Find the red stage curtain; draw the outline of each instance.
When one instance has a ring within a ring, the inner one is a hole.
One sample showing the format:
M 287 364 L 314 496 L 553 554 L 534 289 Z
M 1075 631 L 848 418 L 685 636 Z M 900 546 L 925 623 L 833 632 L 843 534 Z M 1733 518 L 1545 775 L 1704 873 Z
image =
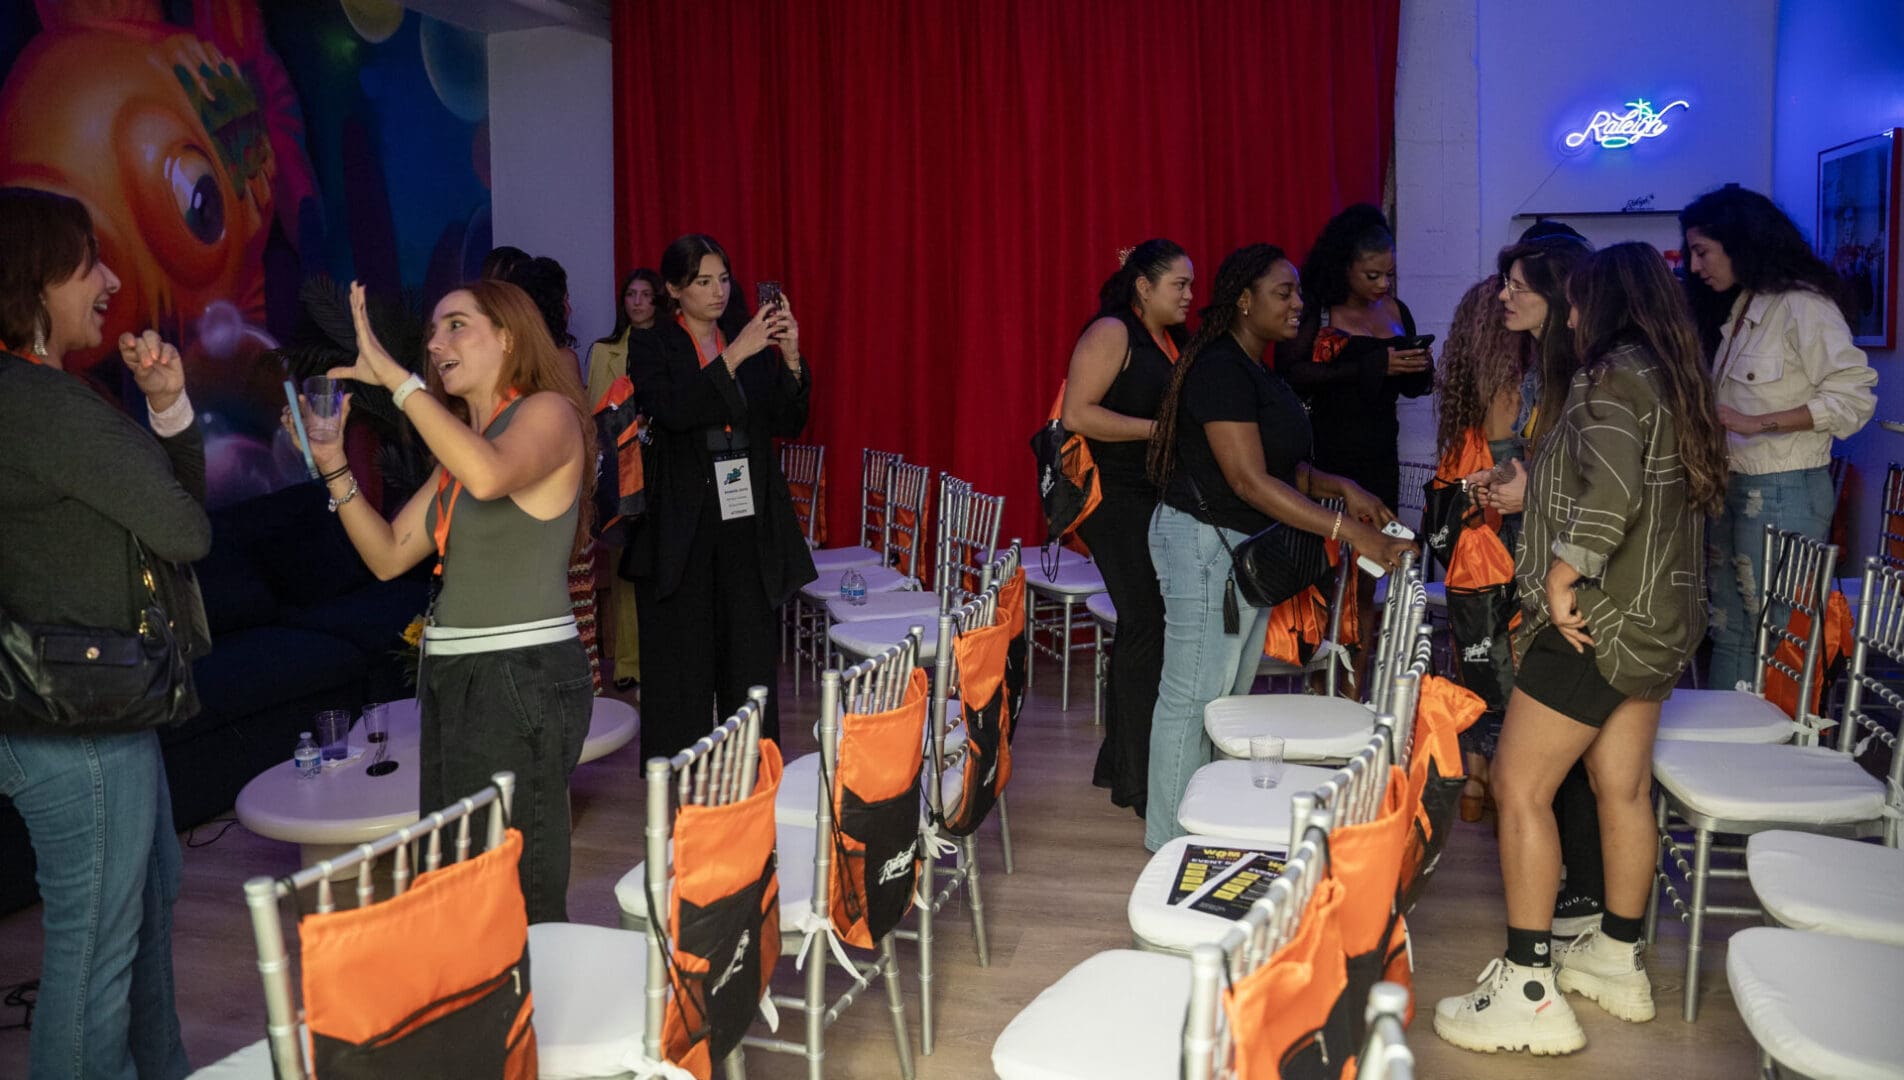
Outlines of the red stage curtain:
M 799 318 L 816 385 L 809 439 L 829 444 L 834 477 L 854 477 L 863 445 L 896 450 L 1008 497 L 1006 535 L 1042 541 L 1029 437 L 1044 418 L 1075 340 L 1120 249 L 1159 234 L 1186 246 L 1206 288 L 1224 254 L 1245 242 L 1272 241 L 1300 256 L 1325 220 L 1347 202 L 1380 200 L 1391 146 L 1399 0 L 1152 0 L 785 0 L 773 3 L 647 0 L 614 5 L 618 262 L 655 267 L 667 242 L 688 231 L 710 232 L 727 247 L 750 306 L 754 279 L 781 280 Z M 832 499 L 832 535 L 851 532 L 857 499 Z

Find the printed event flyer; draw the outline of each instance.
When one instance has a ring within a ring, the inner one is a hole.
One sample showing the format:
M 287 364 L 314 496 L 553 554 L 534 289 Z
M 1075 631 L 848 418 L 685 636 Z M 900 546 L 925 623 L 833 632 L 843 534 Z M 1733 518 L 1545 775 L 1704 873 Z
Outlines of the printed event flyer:
M 1167 902 L 1230 919 L 1241 918 L 1266 891 L 1284 868 L 1286 854 L 1282 851 L 1202 845 L 1188 845 Z

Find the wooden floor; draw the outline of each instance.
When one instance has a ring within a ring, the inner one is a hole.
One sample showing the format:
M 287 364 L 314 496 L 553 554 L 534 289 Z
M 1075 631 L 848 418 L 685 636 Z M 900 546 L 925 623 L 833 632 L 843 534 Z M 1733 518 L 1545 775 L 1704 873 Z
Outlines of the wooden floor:
M 939 1036 L 934 1055 L 918 1059 L 921 1080 L 989 1078 L 989 1052 L 998 1033 L 1031 998 L 1075 964 L 1100 950 L 1131 947 L 1124 909 L 1130 887 L 1145 861 L 1141 822 L 1088 783 L 1100 733 L 1091 723 L 1088 663 L 1075 664 L 1071 709 L 1057 710 L 1055 670 L 1045 660 L 1015 751 L 1011 806 L 1017 873 L 1004 875 L 993 824 L 981 842 L 982 890 L 991 929 L 990 967 L 977 966 L 965 910 L 955 901 L 942 921 L 938 945 Z M 1410 1034 L 1421 1077 L 1588 1078 L 1660 1076 L 1732 1079 L 1752 1075 L 1756 1053 L 1725 987 L 1723 937 L 1740 924 L 1715 920 L 1703 967 L 1706 995 L 1699 1021 L 1689 1026 L 1678 1017 L 1685 932 L 1678 923 L 1666 927 L 1649 960 L 1660 1016 L 1648 1025 L 1626 1025 L 1578 1001 L 1589 1048 L 1563 1060 L 1473 1054 L 1444 1045 L 1433 1035 L 1427 1018 L 1436 998 L 1462 992 L 1504 944 L 1502 895 L 1493 839 L 1486 827 L 1461 825 L 1411 923 L 1420 1015 Z M 174 948 L 178 1007 L 191 1060 L 202 1066 L 262 1036 L 263 1008 L 241 885 L 249 876 L 295 870 L 295 849 L 232 826 L 219 841 L 185 851 L 183 892 L 177 907 Z M 580 767 L 572 781 L 576 819 L 569 916 L 576 921 L 615 926 L 614 881 L 642 856 L 642 803 L 639 764 L 632 748 Z M 876 992 L 855 1005 L 831 1031 L 827 1076 L 881 1080 L 898 1075 L 883 997 Z M 40 965 L 39 908 L 0 918 L 0 987 L 34 977 Z M 815 697 L 811 688 L 782 712 L 789 756 L 810 751 Z M 750 1050 L 747 1070 L 752 1080 L 804 1077 L 802 1059 Z M 0 1030 L 0 1077 L 25 1077 L 27 1033 Z M 904 944 L 899 954 L 917 1043 L 916 953 Z M 800 992 L 791 961 L 781 962 L 779 987 Z M 782 1025 L 782 1036 L 799 1039 L 797 1014 Z M 0 1009 L 0 1027 L 19 1022 L 18 1010 Z M 201 841 L 219 826 L 196 830 Z

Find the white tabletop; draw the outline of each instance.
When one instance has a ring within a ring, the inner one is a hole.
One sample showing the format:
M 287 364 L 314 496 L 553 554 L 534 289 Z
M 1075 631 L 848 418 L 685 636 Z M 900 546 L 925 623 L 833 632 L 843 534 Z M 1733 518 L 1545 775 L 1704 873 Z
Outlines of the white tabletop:
M 235 800 L 238 820 L 252 832 L 268 838 L 308 845 L 352 845 L 373 841 L 418 819 L 419 716 L 415 700 L 389 703 L 389 760 L 399 763 L 396 770 L 380 777 L 369 776 L 365 769 L 374 759 L 374 750 L 325 769 L 316 779 L 301 779 L 289 759 L 251 779 Z M 587 763 L 632 742 L 639 729 L 639 714 L 633 707 L 617 699 L 597 697 L 594 702 L 591 726 L 580 760 Z M 361 722 L 350 734 L 353 753 L 364 747 Z

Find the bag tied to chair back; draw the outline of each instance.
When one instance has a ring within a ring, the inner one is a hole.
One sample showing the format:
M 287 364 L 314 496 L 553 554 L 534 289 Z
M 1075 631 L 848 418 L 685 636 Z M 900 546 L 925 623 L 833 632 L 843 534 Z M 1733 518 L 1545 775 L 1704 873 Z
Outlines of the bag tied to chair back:
M 1372 985 L 1386 978 L 1412 990 L 1412 975 L 1407 964 L 1405 932 L 1399 907 L 1402 853 L 1410 837 L 1413 814 L 1406 771 L 1391 765 L 1380 813 L 1373 821 L 1337 828 L 1330 834 L 1330 873 L 1344 885 L 1345 897 L 1341 910 L 1341 928 L 1347 983 L 1336 1002 L 1330 1028 L 1348 1031 L 1349 1045 L 1341 1054 L 1351 1059 L 1343 1075 L 1354 1076 L 1353 1054 L 1358 1053 L 1366 1038 L 1366 1005 Z
M 491 1077 L 536 1080 L 537 1066 L 525 906 L 517 879 L 522 835 L 512 827 L 498 847 L 420 876 L 404 894 L 357 909 L 307 915 L 300 920 L 302 993 L 314 1074 L 324 1080 L 369 1080 L 394 1076 Z
M 673 831 L 675 878 L 669 905 L 668 971 L 674 988 L 666 1014 L 662 1045 L 668 1060 L 707 1080 L 714 1062 L 723 1061 L 740 1042 L 767 992 L 774 962 L 780 955 L 779 891 L 776 873 L 774 804 L 784 767 L 777 744 L 762 738 L 754 793 L 725 806 L 683 806 L 678 809 Z
M 1222 1001 L 1233 1035 L 1236 1080 L 1333 1080 L 1352 1051 L 1345 1031 L 1332 1029 L 1331 1009 L 1347 983 L 1339 914 L 1346 890 L 1333 876 L 1320 882 L 1302 914 L 1295 935 L 1263 965 L 1225 989 Z
M 1007 735 L 1008 719 L 1004 681 L 1006 658 L 1010 642 L 1010 628 L 997 624 L 957 633 L 953 646 L 964 725 L 966 729 L 961 793 L 957 806 L 948 809 L 943 827 L 954 836 L 969 836 L 978 829 L 1004 791 L 1011 775 L 1010 746 Z
M 829 894 L 832 922 L 843 941 L 862 948 L 875 948 L 910 910 L 919 863 L 919 794 L 925 732 L 928 721 L 929 681 L 924 669 L 914 668 L 901 705 L 888 713 L 847 713 L 840 738 L 838 775 L 831 779 L 835 845 Z
M 1014 739 L 1022 714 L 1026 694 L 1029 650 L 1026 603 L 1027 591 L 1025 571 L 1021 565 L 1014 575 L 1000 590 L 996 621 L 1008 630 L 1009 640 L 1006 652 L 1004 680 L 1007 699 L 1005 734 L 1007 743 Z
M 1480 696 L 1437 675 L 1424 675 L 1421 682 L 1409 776 L 1414 814 L 1414 836 L 1403 854 L 1403 911 L 1411 911 L 1434 868 L 1451 830 L 1455 806 L 1466 779 L 1458 739 L 1459 733 L 1475 722 L 1485 710 Z

